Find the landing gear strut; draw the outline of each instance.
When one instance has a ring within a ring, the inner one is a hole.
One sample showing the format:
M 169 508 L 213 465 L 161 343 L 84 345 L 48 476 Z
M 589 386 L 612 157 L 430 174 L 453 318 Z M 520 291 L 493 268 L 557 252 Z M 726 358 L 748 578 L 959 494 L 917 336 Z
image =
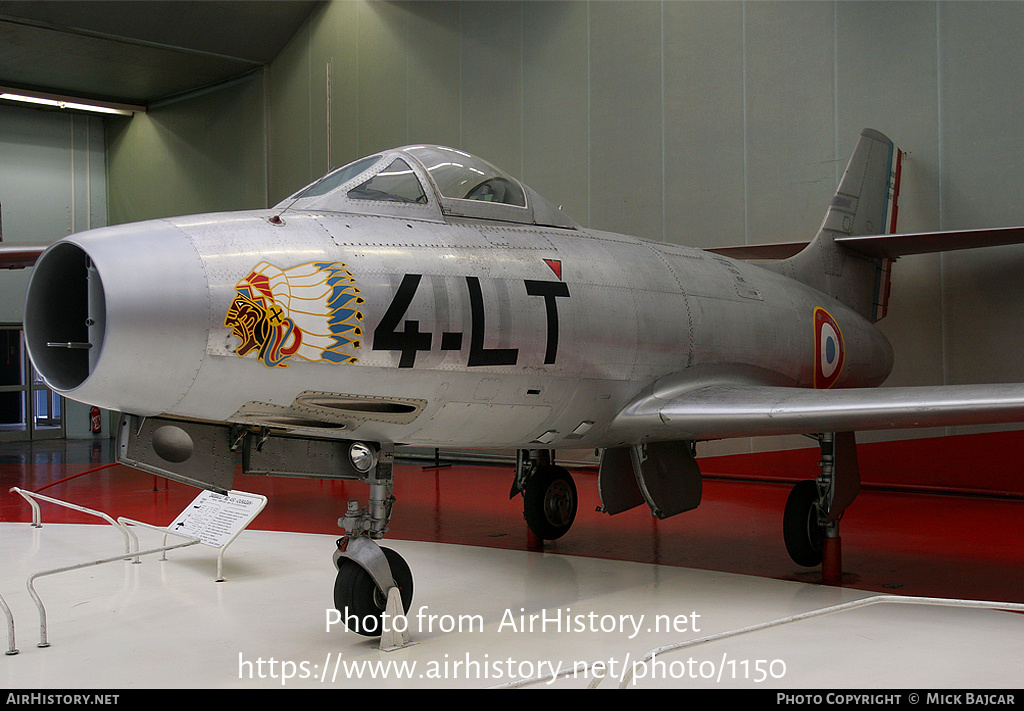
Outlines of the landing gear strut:
M 841 540 L 839 534 L 839 523 L 845 510 L 858 494 L 860 481 L 854 433 L 824 433 L 816 436 L 821 449 L 820 472 L 816 480 L 799 482 L 791 491 L 786 504 L 783 521 L 783 533 L 787 551 L 794 562 L 801 566 L 812 567 L 822 564 L 823 581 L 833 585 L 841 581 Z
M 551 452 L 547 450 L 519 450 L 517 454 L 516 477 L 509 498 L 523 492 L 524 517 L 531 532 L 542 540 L 555 540 L 566 534 L 574 523 L 578 502 L 577 490 L 571 474 L 564 468 L 553 464 Z
M 409 566 L 395 550 L 381 547 L 376 541 L 382 538 L 388 529 L 393 503 L 393 450 L 389 447 L 378 449 L 374 446 L 362 443 L 353 443 L 349 452 L 351 467 L 370 487 L 369 505 L 361 509 L 358 501 L 349 501 L 346 515 L 338 521 L 347 534 L 338 540 L 338 548 L 334 555 L 334 563 L 338 571 L 334 589 L 334 604 L 350 631 L 369 637 L 382 636 L 396 628 L 393 619 L 407 612 L 411 604 L 413 592 L 413 579 Z M 387 643 L 390 649 L 403 644 L 392 640 Z

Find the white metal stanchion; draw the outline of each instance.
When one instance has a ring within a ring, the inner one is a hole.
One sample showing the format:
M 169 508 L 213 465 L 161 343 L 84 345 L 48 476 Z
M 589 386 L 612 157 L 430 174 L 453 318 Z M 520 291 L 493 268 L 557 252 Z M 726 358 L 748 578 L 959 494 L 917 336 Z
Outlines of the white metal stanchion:
M 7 655 L 13 655 L 18 654 L 19 650 L 16 648 L 15 637 L 14 619 L 9 607 L 1 595 L 0 597 L 0 607 L 3 611 L 7 620 L 8 632 L 8 649 L 6 652 Z
M 27 578 L 27 588 L 38 609 L 40 622 L 40 647 L 48 647 L 45 608 L 33 585 L 38 578 L 79 569 L 132 558 L 139 564 L 141 556 L 160 553 L 165 561 L 167 551 L 200 543 L 219 549 L 217 561 L 217 582 L 223 582 L 223 559 L 226 548 L 248 525 L 268 502 L 265 496 L 230 490 L 226 495 L 204 490 L 168 527 L 160 527 L 123 517 L 115 520 L 105 513 L 14 487 L 9 490 L 20 495 L 32 506 L 32 527 L 41 527 L 41 515 L 38 501 L 44 501 L 99 517 L 114 526 L 124 537 L 125 553 L 38 572 Z M 141 526 L 163 534 L 162 546 L 141 551 L 138 538 L 132 530 L 132 526 Z M 8 621 L 9 648 L 7 654 L 16 654 L 13 615 L 1 596 L 0 605 Z M 187 539 L 181 543 L 166 545 L 168 534 Z

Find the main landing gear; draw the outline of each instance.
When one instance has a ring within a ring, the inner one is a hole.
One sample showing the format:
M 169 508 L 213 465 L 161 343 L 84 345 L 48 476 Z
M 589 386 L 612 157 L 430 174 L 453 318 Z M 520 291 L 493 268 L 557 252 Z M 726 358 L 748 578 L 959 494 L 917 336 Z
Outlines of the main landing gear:
M 794 562 L 805 567 L 813 567 L 821 564 L 823 544 L 826 526 L 821 521 L 822 516 L 817 481 L 805 480 L 795 485 L 788 496 L 783 517 L 783 535 L 787 551 Z
M 393 450 L 355 441 L 349 445 L 349 462 L 357 477 L 371 486 L 368 506 L 361 509 L 358 501 L 349 501 L 346 515 L 338 520 L 346 535 L 340 538 L 333 559 L 338 572 L 334 589 L 334 604 L 342 619 L 350 631 L 369 637 L 382 637 L 382 648 L 396 648 L 408 643 L 405 624 L 395 624 L 396 618 L 405 615 L 411 605 L 413 593 L 413 578 L 409 566 L 395 550 L 382 547 L 377 543 L 388 530 L 393 503 Z
M 805 567 L 822 566 L 822 576 L 826 583 L 835 584 L 841 582 L 841 540 L 839 534 L 839 523 L 845 510 L 858 494 L 860 481 L 854 433 L 824 433 L 815 436 L 821 449 L 820 472 L 816 480 L 799 482 L 791 491 L 786 504 L 783 520 L 783 536 L 788 553 L 794 562 Z
M 531 532 L 540 540 L 555 540 L 566 534 L 574 522 L 578 504 L 577 490 L 571 474 L 564 468 L 553 464 L 552 452 L 548 450 L 518 450 L 517 455 L 515 479 L 510 494 L 510 499 L 521 493 L 523 494 L 524 517 Z

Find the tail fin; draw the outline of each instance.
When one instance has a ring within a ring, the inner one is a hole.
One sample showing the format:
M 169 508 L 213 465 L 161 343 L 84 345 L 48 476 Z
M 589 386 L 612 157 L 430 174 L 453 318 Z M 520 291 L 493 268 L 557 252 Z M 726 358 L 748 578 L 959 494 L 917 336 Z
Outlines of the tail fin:
M 888 301 L 890 268 L 893 260 L 886 257 L 868 257 L 851 251 L 836 243 L 837 238 L 895 233 L 898 197 L 903 154 L 886 136 L 872 129 L 864 129 L 820 229 L 812 242 L 799 253 L 777 265 L 778 270 L 839 300 L 873 322 L 885 316 Z

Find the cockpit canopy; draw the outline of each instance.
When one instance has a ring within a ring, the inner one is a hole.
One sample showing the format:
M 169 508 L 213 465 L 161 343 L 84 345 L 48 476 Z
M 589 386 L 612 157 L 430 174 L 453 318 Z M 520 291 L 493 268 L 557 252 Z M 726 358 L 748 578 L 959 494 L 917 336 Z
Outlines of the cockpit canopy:
M 279 204 L 278 209 L 295 209 L 441 219 L 445 217 L 471 218 L 577 229 L 577 224 L 537 193 L 486 161 L 459 150 L 435 145 L 414 145 L 387 151 L 361 159 L 333 171 Z

